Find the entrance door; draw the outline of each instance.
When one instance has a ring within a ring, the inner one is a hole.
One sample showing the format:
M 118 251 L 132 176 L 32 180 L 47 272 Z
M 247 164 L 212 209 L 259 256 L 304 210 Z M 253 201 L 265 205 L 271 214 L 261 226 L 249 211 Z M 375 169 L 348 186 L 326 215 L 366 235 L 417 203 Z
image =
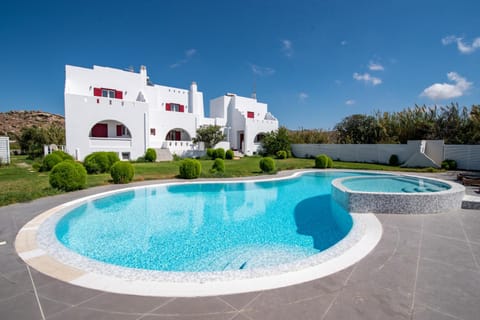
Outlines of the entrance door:
M 241 135 L 239 137 L 240 143 L 240 148 L 239 148 L 241 152 L 244 152 L 244 134 L 243 132 L 239 134 Z

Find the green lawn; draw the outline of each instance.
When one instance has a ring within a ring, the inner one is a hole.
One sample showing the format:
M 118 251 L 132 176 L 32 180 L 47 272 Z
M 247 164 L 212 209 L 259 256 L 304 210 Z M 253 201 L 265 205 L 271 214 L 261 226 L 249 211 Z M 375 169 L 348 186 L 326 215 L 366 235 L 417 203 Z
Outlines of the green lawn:
M 13 203 L 29 201 L 46 196 L 58 194 L 62 192 L 50 187 L 48 180 L 48 173 L 35 171 L 32 166 L 32 161 L 27 160 L 25 156 L 13 156 L 11 165 L 0 167 L 0 206 L 4 206 Z M 237 160 L 225 160 L 225 173 L 221 175 L 209 173 L 213 163 L 213 160 L 200 160 L 202 167 L 202 172 L 201 177 L 205 178 L 218 177 L 240 177 L 261 175 L 262 173 L 259 168 L 259 157 L 247 157 Z M 175 178 L 178 174 L 180 161 L 170 161 L 172 162 L 148 163 L 133 163 L 135 170 L 135 174 L 134 181 L 162 179 L 168 179 Z M 333 161 L 334 168 L 345 169 L 380 170 L 420 172 L 431 171 L 432 169 L 409 169 L 384 165 L 364 163 L 356 163 Z M 283 160 L 275 160 L 278 170 L 286 170 L 308 168 L 313 168 L 314 164 L 314 160 L 310 159 L 290 158 Z M 111 179 L 110 174 L 97 174 L 87 176 L 87 187 L 91 187 L 109 184 Z

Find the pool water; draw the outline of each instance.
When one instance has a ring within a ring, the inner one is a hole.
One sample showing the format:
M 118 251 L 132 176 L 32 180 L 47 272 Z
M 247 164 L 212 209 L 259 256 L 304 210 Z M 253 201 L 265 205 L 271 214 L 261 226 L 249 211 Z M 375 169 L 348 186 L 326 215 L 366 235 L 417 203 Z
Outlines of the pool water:
M 291 179 L 257 182 L 225 183 L 202 183 L 167 185 L 134 189 L 84 203 L 61 218 L 56 227 L 56 236 L 63 245 L 84 256 L 107 263 L 126 267 L 166 271 L 218 271 L 262 268 L 290 262 L 311 256 L 332 246 L 346 236 L 352 227 L 352 217 L 331 198 L 331 180 L 338 178 L 363 174 L 338 172 L 317 173 L 307 173 Z
M 343 180 L 342 183 L 345 187 L 353 191 L 374 192 L 405 193 L 413 193 L 436 192 L 447 190 L 451 188 L 448 184 L 433 180 L 415 177 L 401 176 L 374 176 L 370 177 L 358 177 Z

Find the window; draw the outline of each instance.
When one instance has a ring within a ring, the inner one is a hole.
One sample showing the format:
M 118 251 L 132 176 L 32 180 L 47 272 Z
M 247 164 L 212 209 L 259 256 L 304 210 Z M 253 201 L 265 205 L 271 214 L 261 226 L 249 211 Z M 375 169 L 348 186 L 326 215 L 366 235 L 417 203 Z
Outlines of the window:
M 91 132 L 91 136 L 94 137 L 108 137 L 108 125 L 103 123 L 98 123 L 92 128 Z
M 248 111 L 247 113 L 247 117 L 250 118 L 252 118 L 253 120 L 254 116 L 254 112 Z
M 123 92 L 118 90 L 113 89 L 101 88 L 94 88 L 94 96 L 104 97 L 108 98 L 123 99 Z
M 155 136 L 156 134 L 156 129 L 154 128 L 150 128 L 150 135 Z
M 130 160 L 130 152 L 122 152 L 121 155 L 121 159 L 124 160 Z
M 167 135 L 166 140 L 177 141 L 181 141 L 181 131 L 174 130 L 170 130 Z
M 180 104 L 172 103 L 166 103 L 166 111 L 180 112 L 184 112 L 185 110 L 185 106 Z
M 102 97 L 115 98 L 115 90 L 107 89 L 102 89 Z

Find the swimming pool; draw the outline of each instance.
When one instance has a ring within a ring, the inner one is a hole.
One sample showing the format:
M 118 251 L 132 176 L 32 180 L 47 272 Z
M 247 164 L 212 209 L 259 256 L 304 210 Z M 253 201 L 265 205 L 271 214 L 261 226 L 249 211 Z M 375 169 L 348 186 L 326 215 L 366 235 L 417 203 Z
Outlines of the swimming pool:
M 151 270 L 191 272 L 237 270 L 268 267 L 306 258 L 332 246 L 344 237 L 351 229 L 353 222 L 349 213 L 331 198 L 331 180 L 361 173 L 326 172 L 321 173 L 308 173 L 292 179 L 271 181 L 228 183 L 197 183 L 150 187 L 123 192 L 84 203 L 63 216 L 56 226 L 55 233 L 60 242 L 68 248 L 84 256 L 113 265 Z
M 119 293 L 170 296 L 202 296 L 245 292 L 275 288 L 311 280 L 331 274 L 352 265 L 370 252 L 380 240 L 382 228 L 375 216 L 370 214 L 349 214 L 330 198 L 331 179 L 360 173 L 316 171 L 290 173 L 287 177 L 264 180 L 191 183 L 163 183 L 158 185 L 131 187 L 126 189 L 96 194 L 61 205 L 45 212 L 26 224 L 20 231 L 16 240 L 16 249 L 22 259 L 41 272 L 76 285 Z M 216 209 L 211 217 L 191 211 L 197 207 L 204 209 L 209 206 L 192 195 L 212 193 Z M 88 207 L 106 211 L 91 225 L 78 221 Z M 155 251 L 183 253 L 195 259 L 189 262 L 169 260 Z M 129 225 L 140 219 L 127 220 L 122 208 L 132 208 L 136 217 L 147 218 L 147 222 L 139 223 L 130 231 Z M 236 228 L 234 223 L 245 224 L 257 229 L 240 237 L 234 234 Z M 159 213 L 160 206 L 151 197 L 163 198 L 162 204 L 174 204 L 175 211 Z M 161 243 L 148 259 L 140 256 L 156 242 Z M 206 233 L 212 233 L 221 241 L 213 246 L 204 237 Z M 123 229 L 112 231 L 104 227 L 117 220 Z M 194 238 L 189 240 L 181 234 L 187 226 Z M 208 250 L 192 250 L 193 242 L 198 242 L 201 248 L 211 246 Z M 275 220 L 291 226 L 277 231 Z M 111 249 L 115 246 L 123 251 L 123 260 Z M 169 234 L 170 240 L 162 243 L 158 234 Z M 239 246 L 228 249 L 222 243 L 233 242 Z M 137 196 L 146 208 L 132 202 Z M 74 250 L 68 249 L 64 244 L 74 244 Z M 235 192 L 241 194 L 240 198 L 230 197 Z M 184 249 L 174 248 L 183 241 Z M 77 242 L 79 235 L 83 235 L 84 241 Z M 214 228 L 204 228 L 213 221 Z M 316 219 L 320 214 L 325 216 L 323 220 Z M 99 238 L 92 238 L 93 234 L 101 234 Z M 281 215 L 278 211 L 285 211 L 288 215 Z M 161 268 L 156 264 L 161 259 Z

